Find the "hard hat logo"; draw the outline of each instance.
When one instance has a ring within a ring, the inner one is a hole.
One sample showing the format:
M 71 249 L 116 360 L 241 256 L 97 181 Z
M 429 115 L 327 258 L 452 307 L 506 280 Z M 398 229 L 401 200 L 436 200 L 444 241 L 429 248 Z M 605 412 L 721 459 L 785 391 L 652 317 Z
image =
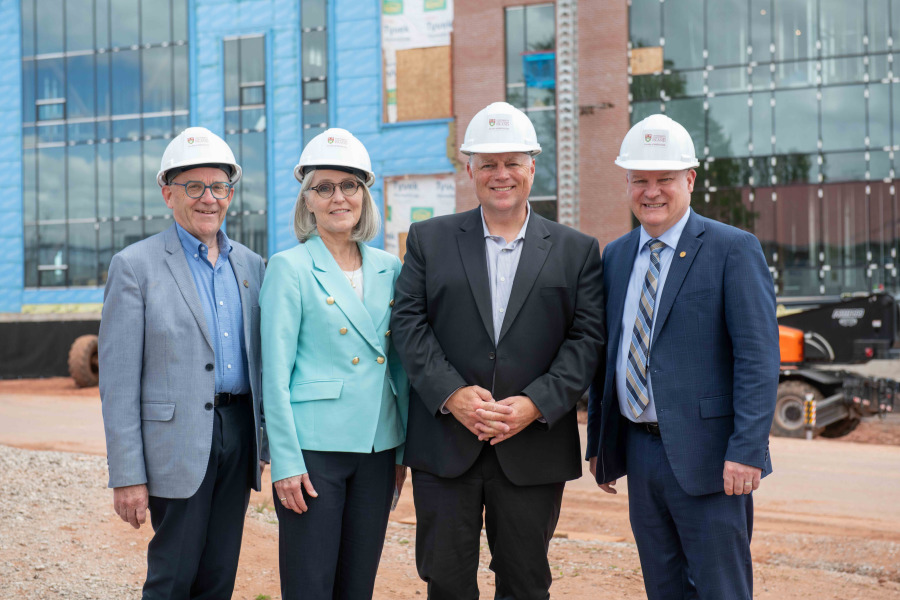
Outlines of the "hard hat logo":
M 192 145 L 194 143 L 194 139 L 195 138 L 191 137 L 187 139 L 187 143 L 190 145 Z
M 489 119 L 489 123 L 490 127 L 494 127 L 496 120 L 494 119 Z
M 645 134 L 644 141 L 645 139 L 645 143 L 650 143 L 652 139 L 652 135 L 648 133 L 649 134 Z
M 644 141 L 645 139 L 645 144 L 655 146 L 665 147 L 667 144 L 667 132 L 663 131 L 651 131 L 645 132 Z
M 327 141 L 329 145 L 334 143 L 334 137 L 328 137 Z

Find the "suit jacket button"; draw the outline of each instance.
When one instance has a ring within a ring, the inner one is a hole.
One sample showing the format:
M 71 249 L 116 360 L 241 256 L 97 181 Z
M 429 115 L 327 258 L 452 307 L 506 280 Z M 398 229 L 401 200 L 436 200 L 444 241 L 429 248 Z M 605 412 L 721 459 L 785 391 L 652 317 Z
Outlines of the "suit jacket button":
M 339 332 L 341 335 L 345 335 L 348 331 L 349 330 L 345 327 L 341 327 L 343 328 L 340 328 Z
M 391 331 L 390 329 L 385 332 L 385 337 L 389 337 L 391 335 Z
M 326 298 L 326 303 L 330 305 L 333 305 L 335 302 L 334 298 L 330 296 Z
M 495 354 L 494 352 L 490 352 L 489 355 L 488 354 L 490 360 L 494 360 L 495 358 Z
M 394 305 L 394 301 L 392 298 L 389 303 L 389 306 L 393 307 Z
M 212 410 L 214 406 L 213 403 L 207 402 L 205 405 L 205 409 L 208 410 Z
M 214 365 L 211 363 L 209 363 L 205 365 L 205 370 L 208 371 L 213 371 L 214 369 Z
M 377 356 L 376 362 L 379 364 L 383 364 L 385 361 L 384 357 L 380 356 L 378 358 Z
M 354 365 L 358 364 L 360 360 L 359 357 L 354 357 L 351 362 L 352 362 L 353 366 Z

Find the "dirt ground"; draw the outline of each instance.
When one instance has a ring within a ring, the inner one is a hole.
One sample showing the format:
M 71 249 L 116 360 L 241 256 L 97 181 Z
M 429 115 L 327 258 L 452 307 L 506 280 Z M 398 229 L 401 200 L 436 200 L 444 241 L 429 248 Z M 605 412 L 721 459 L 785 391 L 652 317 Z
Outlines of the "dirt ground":
M 865 421 L 853 434 L 839 440 L 791 440 L 775 438 L 771 442 L 775 471 L 755 494 L 756 518 L 752 548 L 755 567 L 755 597 L 767 599 L 897 599 L 900 593 L 900 415 L 886 420 Z M 53 469 L 64 463 L 45 450 L 60 450 L 85 464 L 85 483 L 65 489 L 65 504 L 79 507 L 70 514 L 40 515 L 41 503 L 25 501 L 16 514 L 0 516 L 0 564 L 11 566 L 8 587 L 0 580 L 1 597 L 56 598 L 104 598 L 97 581 L 116 586 L 116 597 L 137 598 L 145 570 L 144 552 L 151 533 L 147 526 L 135 532 L 113 513 L 105 478 L 103 439 L 97 388 L 79 390 L 66 378 L 42 380 L 0 381 L 0 444 L 29 450 L 24 456 L 8 459 L 35 465 L 31 469 Z M 612 497 L 599 491 L 587 476 L 567 485 L 557 535 L 549 550 L 554 579 L 553 598 L 592 599 L 611 593 L 617 598 L 645 598 L 639 561 L 629 525 L 626 490 Z M 277 559 L 277 525 L 270 492 L 252 494 L 234 599 L 262 600 L 279 598 Z M 425 596 L 425 587 L 416 574 L 414 556 L 415 532 L 411 490 L 406 488 L 389 526 L 374 597 L 384 600 L 398 600 Z M 39 527 L 43 565 L 25 559 L 29 550 L 23 537 L 22 527 Z M 486 539 L 482 538 L 482 558 L 479 577 L 482 596 L 489 599 L 493 594 Z M 18 485 L 8 476 L 4 486 Z

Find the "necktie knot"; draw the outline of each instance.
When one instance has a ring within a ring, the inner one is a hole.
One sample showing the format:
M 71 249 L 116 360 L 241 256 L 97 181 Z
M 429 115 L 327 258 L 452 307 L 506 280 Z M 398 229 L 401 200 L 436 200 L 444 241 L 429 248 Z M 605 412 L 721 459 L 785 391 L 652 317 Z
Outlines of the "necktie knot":
M 651 253 L 659 254 L 667 245 L 659 239 L 650 239 L 647 243 Z

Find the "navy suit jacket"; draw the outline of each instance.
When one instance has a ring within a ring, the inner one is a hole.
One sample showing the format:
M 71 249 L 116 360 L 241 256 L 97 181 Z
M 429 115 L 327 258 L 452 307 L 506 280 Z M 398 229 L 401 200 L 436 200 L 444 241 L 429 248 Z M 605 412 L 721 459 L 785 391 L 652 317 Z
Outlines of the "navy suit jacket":
M 691 212 L 675 252 L 657 307 L 652 343 L 651 382 L 663 444 L 676 479 L 687 494 L 698 495 L 722 491 L 724 460 L 732 461 L 761 468 L 763 477 L 772 471 L 768 448 L 769 432 L 774 413 L 780 363 L 774 289 L 759 241 L 751 234 Z M 597 483 L 608 483 L 628 473 L 623 442 L 628 429 L 620 412 L 615 378 L 626 292 L 639 242 L 639 228 L 607 245 L 603 254 L 608 339 L 605 369 L 599 369 L 590 393 L 587 458 L 598 456 Z

